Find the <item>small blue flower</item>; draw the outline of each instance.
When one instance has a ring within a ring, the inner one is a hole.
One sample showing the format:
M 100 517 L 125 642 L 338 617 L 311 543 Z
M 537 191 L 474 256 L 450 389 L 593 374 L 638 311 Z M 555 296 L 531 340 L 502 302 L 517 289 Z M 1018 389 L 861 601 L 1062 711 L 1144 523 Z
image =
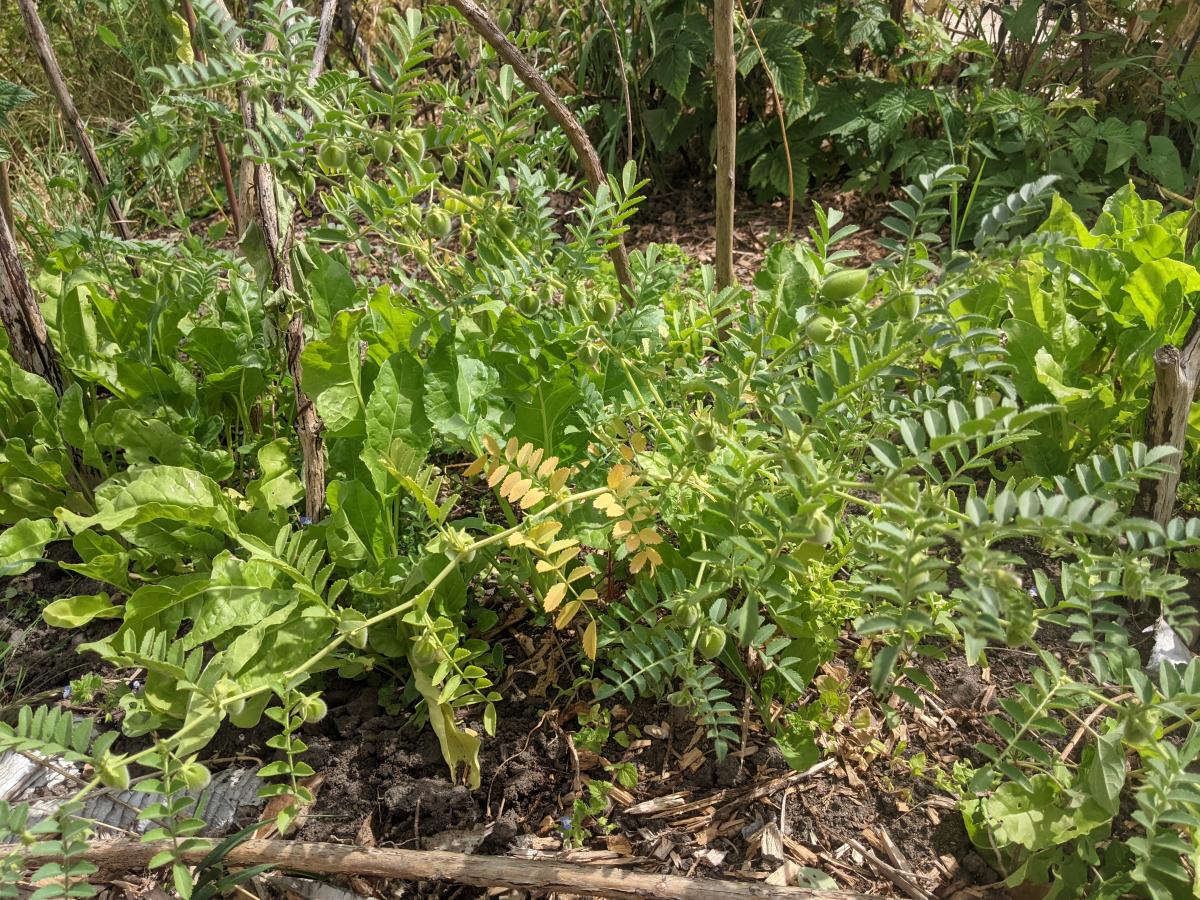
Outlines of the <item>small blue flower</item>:
M 312 519 L 306 515 L 299 517 L 299 525 L 302 527 L 308 526 L 312 524 Z
M 572 823 L 572 818 L 569 816 L 561 816 L 559 819 L 560 827 L 564 830 L 570 830 Z
M 62 689 L 62 695 L 63 699 L 70 699 L 72 696 L 72 688 L 70 684 L 69 684 Z

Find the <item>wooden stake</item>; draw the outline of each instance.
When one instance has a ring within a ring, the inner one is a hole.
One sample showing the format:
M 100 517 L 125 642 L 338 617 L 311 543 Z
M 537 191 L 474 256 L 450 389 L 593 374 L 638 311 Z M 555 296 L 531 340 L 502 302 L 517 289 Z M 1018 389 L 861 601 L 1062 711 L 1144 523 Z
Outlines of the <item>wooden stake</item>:
M 0 214 L 10 223 L 15 222 L 12 202 L 11 187 L 8 160 L 0 160 Z
M 329 42 L 332 30 L 337 0 L 322 0 L 317 39 L 307 81 L 310 88 L 314 85 L 323 71 Z
M 306 343 L 303 311 L 298 309 L 288 322 L 284 334 L 287 369 L 292 378 L 296 411 L 295 426 L 302 453 L 306 494 L 306 515 L 314 523 L 321 519 L 324 511 L 326 492 L 326 454 L 321 434 L 323 426 L 312 401 L 303 389 L 301 356 Z M 291 227 L 280 222 L 276 201 L 276 183 L 269 165 L 255 162 L 251 167 L 250 215 L 260 230 L 271 268 L 270 283 L 273 289 L 289 296 L 295 295 L 290 256 L 290 249 L 293 238 Z M 238 86 L 239 105 L 245 130 L 249 134 L 257 130 L 257 115 L 244 84 Z M 232 22 L 232 17 L 221 0 L 215 0 L 215 4 Z M 245 48 L 239 39 L 238 50 L 245 52 Z
M 243 231 L 244 224 L 238 195 L 233 176 L 230 162 L 225 145 L 220 135 L 219 124 L 215 119 L 210 119 L 210 127 L 214 143 L 215 150 L 228 199 L 230 219 L 236 236 L 240 237 Z M 190 0 L 180 0 L 181 10 L 188 27 L 194 56 L 197 62 L 202 63 L 206 62 L 206 54 L 198 38 L 198 23 Z
M 0 210 L 0 319 L 8 335 L 11 355 L 20 367 L 45 379 L 61 397 L 64 388 L 61 371 L 42 315 L 18 252 L 18 248 L 6 215 Z
M 109 183 L 90 137 L 74 103 L 58 63 L 47 33 L 39 15 L 36 0 L 17 0 L 19 5 L 28 35 L 38 56 L 57 103 L 87 168 L 98 198 L 106 201 L 108 216 L 115 231 L 125 241 L 132 240 L 132 234 L 116 200 L 108 191 Z
M 501 30 L 488 14 L 473 0 L 449 0 L 449 4 L 459 11 L 467 20 L 474 30 L 492 46 L 503 61 L 510 65 L 526 87 L 537 95 L 542 105 L 563 131 L 576 153 L 590 188 L 595 192 L 607 180 L 594 146 L 580 122 L 561 100 L 546 80 Z M 610 253 L 617 279 L 627 299 L 633 300 L 633 285 L 627 252 L 622 236 L 618 236 L 617 241 Z M 728 0 L 731 9 L 732 0 Z
M 719 290 L 734 284 L 733 259 L 734 203 L 737 127 L 736 118 L 736 63 L 734 45 L 734 0 L 714 0 L 714 50 L 717 116 L 716 147 L 716 283 Z
M 611 867 L 591 866 L 548 860 L 513 859 L 446 852 L 373 848 L 327 843 L 304 843 L 280 840 L 248 840 L 234 847 L 223 859 L 224 865 L 239 867 L 267 864 L 291 870 L 319 874 L 348 874 L 418 881 L 454 881 L 467 885 L 612 898 L 648 898 L 652 900 L 750 900 L 756 898 L 783 900 L 866 900 L 867 895 L 852 892 L 779 886 L 750 881 L 731 881 L 634 872 Z M 80 857 L 111 873 L 145 867 L 154 854 L 170 848 L 170 842 L 119 841 L 94 844 Z M 198 862 L 216 845 L 216 841 L 195 841 L 182 853 L 185 862 Z
M 1180 452 L 1166 463 L 1172 470 L 1158 479 L 1142 481 L 1134 506 L 1135 513 L 1165 526 L 1173 516 L 1187 436 L 1189 413 L 1200 382 L 1200 312 L 1193 321 L 1181 348 L 1169 345 L 1161 347 L 1154 354 L 1155 381 L 1146 420 L 1145 443 L 1149 446 L 1171 445 Z

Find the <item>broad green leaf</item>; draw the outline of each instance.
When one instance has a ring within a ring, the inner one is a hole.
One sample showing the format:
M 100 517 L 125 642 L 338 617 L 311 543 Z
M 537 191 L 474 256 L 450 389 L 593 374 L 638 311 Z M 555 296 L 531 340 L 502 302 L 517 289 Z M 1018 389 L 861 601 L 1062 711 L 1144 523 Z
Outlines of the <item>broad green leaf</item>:
M 75 533 L 94 526 L 112 531 L 121 531 L 158 520 L 188 524 L 200 528 L 213 528 L 225 534 L 236 534 L 236 511 L 232 502 L 216 482 L 195 470 L 169 466 L 152 466 L 122 473 L 108 480 L 96 490 L 96 514 L 89 516 L 81 516 L 60 508 L 56 515 Z
M 456 354 L 452 340 L 448 337 L 440 341 L 426 363 L 425 408 L 428 419 L 438 432 L 465 442 L 481 419 L 483 401 L 491 394 L 498 382 L 496 371 L 480 360 Z
M 380 499 L 359 481 L 334 481 L 329 486 L 327 498 L 331 513 L 325 525 L 326 540 L 331 558 L 343 566 L 370 561 L 380 563 L 388 554 L 389 539 Z
M 441 690 L 432 682 L 433 668 L 420 666 L 410 654 L 409 659 L 416 686 L 426 703 L 430 724 L 438 739 L 445 760 L 450 770 L 452 780 L 458 781 L 460 767 L 465 771 L 467 783 L 471 789 L 477 789 L 481 782 L 481 772 L 479 760 L 481 741 L 474 732 L 458 726 L 451 705 L 439 701 Z
M 1188 182 L 1181 162 L 1179 150 L 1171 139 L 1164 135 L 1153 135 L 1148 138 L 1149 149 L 1139 155 L 1139 162 L 1142 169 L 1163 186 L 1175 192 L 1182 192 L 1188 190 Z
M 42 615 L 47 624 L 60 628 L 77 628 L 97 618 L 121 618 L 123 608 L 113 605 L 110 596 L 106 593 L 90 595 L 78 595 L 55 600 L 42 609 Z
M 1120 808 L 1120 796 L 1126 780 L 1125 754 L 1120 730 L 1113 730 L 1101 736 L 1094 745 L 1094 754 L 1087 765 L 1086 774 L 1086 782 L 1089 792 L 1089 799 L 1098 805 L 1103 815 L 1110 817 L 1116 816 Z
M 282 437 L 263 445 L 257 453 L 259 476 L 247 484 L 246 493 L 247 500 L 254 506 L 260 506 L 272 511 L 290 508 L 300 501 L 305 495 L 304 485 L 297 473 L 289 442 Z
M 365 308 L 339 311 L 333 318 L 329 335 L 323 339 L 311 341 L 306 345 L 302 355 L 304 389 L 315 403 L 326 428 L 327 435 L 334 437 L 360 437 L 365 434 L 364 419 L 365 404 L 362 394 L 361 356 L 359 324 L 365 313 Z
M 45 547 L 59 535 L 60 527 L 57 522 L 50 519 L 23 519 L 0 532 L 0 578 L 22 574 L 35 566 L 41 559 Z
M 1200 292 L 1200 273 L 1190 264 L 1172 259 L 1157 259 L 1142 264 L 1132 273 L 1124 289 L 1133 305 L 1151 328 L 1173 329 L 1187 311 L 1195 305 L 1192 295 Z
M 429 421 L 425 414 L 423 370 L 419 361 L 407 353 L 397 352 L 387 359 L 376 378 L 366 409 L 366 437 L 361 457 L 381 498 L 395 494 L 398 486 L 381 461 L 389 457 L 394 443 L 399 441 L 421 452 L 427 451 L 432 441 Z

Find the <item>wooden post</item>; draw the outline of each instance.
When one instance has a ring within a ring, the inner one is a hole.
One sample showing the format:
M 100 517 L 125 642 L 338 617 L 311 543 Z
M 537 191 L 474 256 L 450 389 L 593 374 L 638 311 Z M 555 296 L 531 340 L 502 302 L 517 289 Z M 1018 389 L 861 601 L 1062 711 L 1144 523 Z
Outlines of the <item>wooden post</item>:
M 42 377 L 61 395 L 64 388 L 60 368 L 39 307 L 18 253 L 18 248 L 6 215 L 0 212 L 0 319 L 8 335 L 11 354 L 20 367 Z
M 612 898 L 645 898 L 658 900 L 870 900 L 868 895 L 847 891 L 814 889 L 771 884 L 750 880 L 738 881 L 641 872 L 614 867 L 586 865 L 558 860 L 505 858 L 440 851 L 423 851 L 282 840 L 248 840 L 234 846 L 220 861 L 228 867 L 246 867 L 263 864 L 293 871 L 320 874 L 344 874 L 415 881 L 450 881 L 481 887 L 507 887 L 540 895 L 547 893 Z M 172 847 L 167 841 L 147 843 L 125 840 L 92 844 L 78 857 L 111 874 L 145 867 L 154 855 Z M 197 863 L 216 846 L 217 841 L 196 839 L 178 854 L 185 862 Z M 26 856 L 26 866 L 38 865 L 41 859 Z
M 1173 516 L 1187 436 L 1189 413 L 1200 382 L 1200 313 L 1197 314 L 1180 349 L 1170 345 L 1159 348 L 1154 355 L 1155 381 L 1146 420 L 1145 443 L 1150 447 L 1168 445 L 1175 447 L 1180 453 L 1167 463 L 1172 470 L 1158 479 L 1142 481 L 1134 505 L 1135 513 L 1165 526 Z
M 10 223 L 14 223 L 14 217 L 8 160 L 0 160 L 0 214 Z
M 215 150 L 228 200 L 230 218 L 235 234 L 240 237 L 244 226 L 239 198 L 232 173 L 231 165 L 225 145 L 220 135 L 219 125 L 215 119 L 211 119 L 210 124 Z M 189 33 L 195 59 L 202 64 L 206 61 L 206 54 L 198 38 L 198 23 L 190 0 L 180 0 L 181 10 L 189 29 Z
M 560 99 L 549 84 L 483 9 L 473 0 L 448 0 L 449 4 L 459 11 L 473 28 L 492 46 L 503 61 L 510 65 L 526 87 L 535 93 L 553 120 L 562 128 L 578 157 L 586 179 L 594 192 L 607 180 L 597 153 L 580 122 Z M 633 285 L 626 247 L 622 238 L 618 236 L 616 245 L 609 252 L 618 281 L 627 299 L 633 300 Z M 732 0 L 720 0 L 728 3 L 732 16 Z
M 717 289 L 723 289 L 734 284 L 733 260 L 734 202 L 737 127 L 736 118 L 736 63 L 734 45 L 734 0 L 714 0 L 714 51 L 717 117 L 716 146 L 716 254 L 715 263 Z
M 284 330 L 284 338 L 287 369 L 292 379 L 296 412 L 295 426 L 302 453 L 306 494 L 306 515 L 314 523 L 323 517 L 326 492 L 326 454 L 321 434 L 323 426 L 312 401 L 303 389 L 301 356 L 306 343 L 303 310 L 296 310 Z M 293 238 L 291 227 L 280 222 L 276 201 L 276 182 L 268 164 L 254 162 L 250 167 L 251 190 L 247 192 L 251 218 L 259 227 L 271 267 L 270 282 L 273 289 L 294 297 L 290 249 Z M 258 127 L 255 109 L 244 84 L 238 88 L 239 105 L 246 133 L 253 133 Z M 215 0 L 215 6 L 232 22 L 232 17 L 222 0 Z M 236 49 L 245 53 L 246 48 L 239 39 Z
M 316 83 L 323 70 L 327 54 L 327 50 L 332 30 L 337 0 L 322 0 L 318 30 L 318 34 L 307 82 L 310 88 Z
M 115 198 L 108 191 L 109 183 L 95 149 L 71 96 L 59 66 L 47 33 L 39 15 L 36 0 L 17 0 L 28 35 L 38 56 L 61 113 L 73 137 L 87 168 L 98 198 L 106 201 L 108 216 L 115 231 L 124 241 L 132 240 L 132 233 Z

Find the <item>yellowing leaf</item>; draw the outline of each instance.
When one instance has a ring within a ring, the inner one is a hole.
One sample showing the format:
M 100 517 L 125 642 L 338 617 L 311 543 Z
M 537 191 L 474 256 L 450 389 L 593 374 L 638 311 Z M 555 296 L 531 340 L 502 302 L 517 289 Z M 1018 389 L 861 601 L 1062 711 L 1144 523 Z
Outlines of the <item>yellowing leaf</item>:
M 631 559 L 630 570 L 633 575 L 639 573 L 647 561 L 647 551 L 644 550 L 638 553 Z
M 652 568 L 662 564 L 662 556 L 652 547 L 647 547 L 644 552 L 652 564 Z
M 525 493 L 520 502 L 521 509 L 529 509 L 545 498 L 546 493 L 540 489 L 536 488 L 532 488 Z
M 610 490 L 616 491 L 618 485 L 628 477 L 630 473 L 629 467 L 622 464 L 618 464 L 612 468 L 608 474 L 607 479 L 607 484 Z
M 564 467 L 555 470 L 550 477 L 548 481 L 548 487 L 551 492 L 557 492 L 564 486 L 571 473 L 570 469 Z
M 643 528 L 638 535 L 642 542 L 649 545 L 654 545 L 662 543 L 663 538 L 652 528 Z
M 625 547 L 626 551 L 631 553 L 638 549 L 642 544 L 642 540 L 638 534 L 632 534 L 625 540 Z
M 536 471 L 541 461 L 545 451 L 541 448 L 536 448 L 529 457 L 527 463 L 523 464 L 528 466 L 531 471 Z
M 565 549 L 578 545 L 579 540 L 572 538 L 557 540 L 548 547 L 546 551 L 549 554 L 555 554 Z
M 556 566 L 548 560 L 540 560 L 536 563 L 535 568 L 538 573 L 544 573 L 552 571 L 556 571 Z
M 553 472 L 557 466 L 559 459 L 557 456 L 551 456 L 541 463 L 536 472 L 537 476 L 541 478 L 545 478 Z
M 532 481 L 528 478 L 521 478 L 511 485 L 507 497 L 511 502 L 517 502 L 526 494 L 532 485 Z
M 625 514 L 625 509 L 620 505 L 614 502 L 604 510 L 608 518 L 619 518 Z
M 500 453 L 500 449 L 495 439 L 490 435 L 484 435 L 483 442 L 487 451 L 491 456 L 495 456 Z
M 633 475 L 629 475 L 618 483 L 614 489 L 614 491 L 619 497 L 624 496 L 629 493 L 632 489 L 639 481 L 639 476 Z
M 511 437 L 506 444 L 504 453 L 506 458 L 511 461 L 515 458 L 519 446 L 519 442 L 516 437 Z
M 464 471 L 464 477 L 469 478 L 474 477 L 482 472 L 488 460 L 486 456 L 480 456 Z
M 489 474 L 487 481 L 489 488 L 494 488 L 499 482 L 503 480 L 508 473 L 508 466 L 505 464 L 500 464 L 495 466 Z
M 518 466 L 525 467 L 529 459 L 530 455 L 533 451 L 533 444 L 528 442 L 520 447 L 516 457 L 516 462 Z
M 604 493 L 595 498 L 592 505 L 599 510 L 604 510 L 608 508 L 616 502 L 614 497 L 610 494 Z
M 634 452 L 632 448 L 623 444 L 618 447 L 618 451 L 623 458 L 628 462 L 633 460 L 634 456 Z
M 515 485 L 521 481 L 522 477 L 520 471 L 512 471 L 506 477 L 500 487 L 499 492 L 502 497 L 507 497 L 509 493 Z
M 545 612 L 551 612 L 558 608 L 562 602 L 566 594 L 567 588 L 567 584 L 563 582 L 559 582 L 552 586 L 545 596 L 543 601 Z
M 561 551 L 556 561 L 556 566 L 560 567 L 562 566 L 576 557 L 578 552 L 576 548 L 570 548 L 565 550 Z
M 633 530 L 633 523 L 628 520 L 623 520 L 615 524 L 613 531 L 613 537 L 618 540 L 627 535 Z
M 566 628 L 582 608 L 582 602 L 576 599 L 569 602 L 562 607 L 557 616 L 555 622 L 555 627 L 558 629 Z
M 582 639 L 583 647 L 585 653 L 590 660 L 595 660 L 597 654 L 598 632 L 596 620 L 593 619 L 588 625 L 584 631 Z
M 541 543 L 548 539 L 553 537 L 562 527 L 562 523 L 556 520 L 549 519 L 535 525 L 530 529 L 529 534 L 530 538 L 536 542 Z
M 586 565 L 581 565 L 572 570 L 567 577 L 567 582 L 572 583 L 580 578 L 588 576 L 592 571 L 590 567 Z
M 645 435 L 640 432 L 635 432 L 631 437 L 630 442 L 634 450 L 640 453 L 645 452 L 647 445 L 647 441 Z
M 578 599 L 581 601 L 591 601 L 600 599 L 598 594 L 593 588 L 587 588 L 578 595 Z

